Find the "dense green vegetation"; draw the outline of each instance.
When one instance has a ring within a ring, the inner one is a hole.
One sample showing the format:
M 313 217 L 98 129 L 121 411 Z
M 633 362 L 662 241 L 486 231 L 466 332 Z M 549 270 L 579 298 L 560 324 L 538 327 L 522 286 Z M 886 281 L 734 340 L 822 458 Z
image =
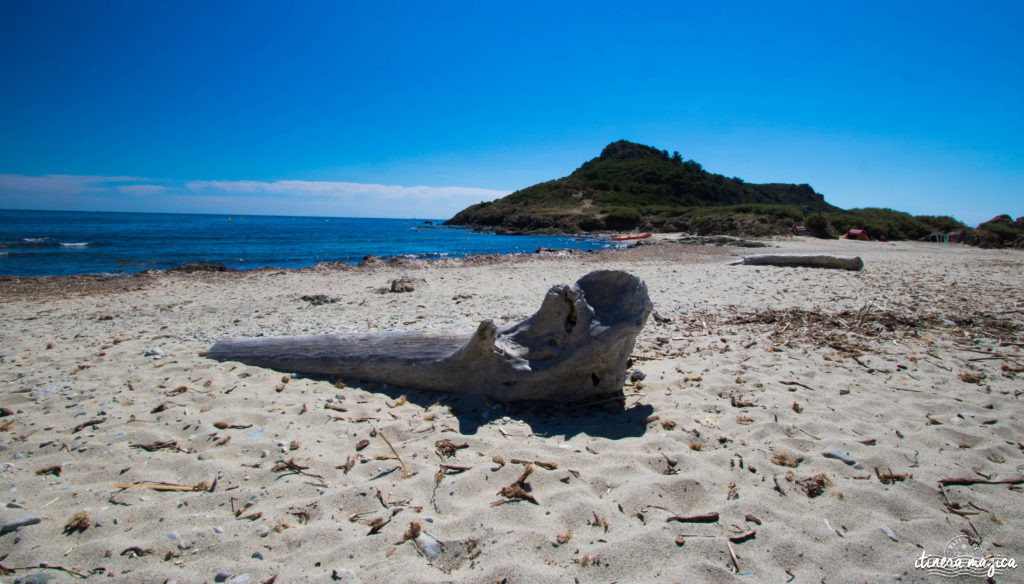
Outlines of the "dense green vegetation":
M 980 224 L 977 229 L 970 230 L 962 235 L 962 240 L 967 243 L 984 247 L 1009 247 L 1024 248 L 1024 217 L 1019 217 L 1015 221 L 1007 215 L 1000 215 L 987 222 Z
M 919 215 L 914 218 L 923 223 L 931 228 L 936 232 L 946 233 L 967 228 L 965 224 L 949 216 L 935 216 Z
M 839 234 L 843 234 L 852 229 L 863 229 L 871 238 L 902 239 L 919 239 L 927 236 L 934 231 L 932 227 L 909 214 L 889 209 L 868 208 L 832 212 L 828 214 L 827 219 L 830 226 Z
M 665 231 L 729 232 L 751 228 L 758 234 L 782 233 L 794 222 L 803 220 L 802 206 L 815 212 L 836 210 L 807 184 L 755 184 L 705 171 L 698 162 L 683 159 L 681 155 L 626 141 L 619 141 L 608 145 L 598 157 L 586 162 L 569 176 L 528 187 L 499 200 L 470 206 L 447 223 L 489 227 L 505 232 L 546 231 L 575 232 L 584 231 L 645 229 Z
M 933 234 L 946 234 L 951 241 L 986 247 L 1011 247 L 1024 248 L 1024 217 L 1014 220 L 1006 215 L 1001 215 L 972 229 L 961 222 L 949 216 L 912 216 L 906 213 L 889 209 L 865 208 L 819 213 L 807 218 L 805 227 L 811 235 L 828 238 L 842 235 L 850 229 L 863 229 L 871 239 L 908 240 L 926 239 Z

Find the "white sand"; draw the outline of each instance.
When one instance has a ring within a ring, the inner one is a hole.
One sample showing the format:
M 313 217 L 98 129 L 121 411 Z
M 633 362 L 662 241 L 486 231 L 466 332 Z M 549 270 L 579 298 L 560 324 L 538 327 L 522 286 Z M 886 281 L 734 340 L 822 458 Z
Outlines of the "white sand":
M 949 540 L 964 534 L 979 540 L 982 551 L 1024 562 L 1021 488 L 1000 484 L 945 487 L 948 508 L 938 487 L 939 478 L 1023 479 L 1024 254 L 936 244 L 779 240 L 771 253 L 832 253 L 864 257 L 863 272 L 725 265 L 731 257 L 767 251 L 684 246 L 664 237 L 661 243 L 616 254 L 394 265 L 347 269 L 269 270 L 240 274 L 161 274 L 104 283 L 88 279 L 0 279 L 0 405 L 13 413 L 0 419 L 1 523 L 36 515 L 40 522 L 0 536 L 0 566 L 59 566 L 103 582 L 214 582 L 219 572 L 229 582 L 365 582 L 735 582 L 727 538 L 755 531 L 756 536 L 731 545 L 749 582 L 936 581 L 913 563 L 924 552 L 940 556 Z M 235 363 L 217 363 L 200 356 L 218 337 L 404 329 L 421 331 L 474 326 L 484 317 L 510 323 L 532 314 L 550 285 L 571 282 L 597 267 L 627 270 L 646 280 L 657 314 L 640 334 L 634 368 L 647 378 L 625 388 L 626 402 L 587 407 L 509 405 L 355 382 L 346 387 Z M 403 536 L 413 520 L 442 542 L 476 540 L 468 557 L 449 574 L 429 564 Z M 538 504 L 520 501 L 491 506 L 525 468 L 512 459 L 555 463 L 552 471 L 537 465 L 527 481 Z M 180 492 L 114 488 L 115 483 L 196 483 L 217 481 L 214 491 Z M 35 568 L 0 577 L 0 583 L 44 572 L 60 583 L 80 580 L 67 572 Z M 819 497 L 810 498 L 797 482 L 823 473 L 829 483 Z M 412 293 L 376 292 L 403 275 L 415 280 Z M 77 511 L 88 513 L 87 529 L 64 534 L 65 525 Z M 668 517 L 718 513 L 713 523 L 667 522 Z M 434 450 L 442 438 L 467 447 L 446 459 Z M 856 467 L 821 455 L 830 446 L 851 454 Z M 316 307 L 298 298 L 317 293 L 338 299 Z M 436 481 L 440 463 L 469 468 Z M 802 460 L 795 469 L 772 463 L 777 453 Z M 891 485 L 880 482 L 877 472 L 913 475 Z M 406 479 L 384 438 L 390 440 L 413 476 Z M 287 459 L 314 477 L 273 469 Z M 997 577 L 998 581 L 1024 581 L 1024 566 Z M 178 445 L 150 452 L 136 447 L 161 441 Z M 368 536 L 377 518 L 391 521 Z M 57 464 L 61 474 L 36 474 Z

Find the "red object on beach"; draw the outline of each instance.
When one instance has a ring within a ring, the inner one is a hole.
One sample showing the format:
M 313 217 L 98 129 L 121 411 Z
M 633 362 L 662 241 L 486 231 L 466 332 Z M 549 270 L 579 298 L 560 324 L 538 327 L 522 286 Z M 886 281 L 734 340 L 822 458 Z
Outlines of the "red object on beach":
M 841 237 L 844 239 L 868 241 L 871 239 L 867 234 L 867 233 L 860 229 L 851 229 Z
M 611 237 L 611 241 L 622 241 L 642 239 L 648 238 L 652 237 L 653 233 L 646 233 L 644 234 L 625 236 Z

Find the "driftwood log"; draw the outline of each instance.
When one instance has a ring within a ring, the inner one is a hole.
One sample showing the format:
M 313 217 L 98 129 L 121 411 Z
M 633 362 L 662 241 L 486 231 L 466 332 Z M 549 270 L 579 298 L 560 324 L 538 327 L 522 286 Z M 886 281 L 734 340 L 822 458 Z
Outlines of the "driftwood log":
M 528 400 L 570 402 L 622 391 L 628 360 L 638 335 L 653 308 L 644 281 L 622 271 L 593 271 L 572 285 L 556 285 L 548 291 L 537 313 L 519 323 L 498 327 L 490 320 L 484 320 L 473 333 L 446 332 L 440 333 L 397 331 L 362 334 L 220 339 L 207 354 L 210 359 L 238 362 L 312 376 L 351 378 L 417 389 L 482 395 L 501 401 Z
M 860 257 L 851 257 L 820 255 L 753 255 L 730 263 L 730 265 L 765 265 L 788 266 L 819 267 L 857 271 L 861 270 L 864 264 Z

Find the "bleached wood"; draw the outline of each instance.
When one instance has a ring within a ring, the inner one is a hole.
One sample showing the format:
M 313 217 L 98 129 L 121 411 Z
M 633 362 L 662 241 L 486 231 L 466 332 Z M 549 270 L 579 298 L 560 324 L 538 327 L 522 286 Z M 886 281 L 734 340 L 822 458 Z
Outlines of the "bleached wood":
M 419 389 L 483 395 L 501 401 L 531 400 L 569 402 L 619 392 L 624 384 L 627 362 L 637 336 L 653 308 L 643 281 L 622 271 L 595 271 L 583 277 L 574 286 L 558 285 L 548 291 L 537 313 L 521 322 L 499 328 L 490 320 L 483 320 L 473 334 L 395 331 L 364 334 L 221 339 L 206 355 L 220 361 L 233 361 L 311 376 L 342 377 Z
M 820 267 L 858 271 L 862 269 L 864 264 L 860 257 L 850 257 L 823 255 L 757 255 L 746 257 L 730 263 L 730 265 L 765 265 L 788 266 Z

